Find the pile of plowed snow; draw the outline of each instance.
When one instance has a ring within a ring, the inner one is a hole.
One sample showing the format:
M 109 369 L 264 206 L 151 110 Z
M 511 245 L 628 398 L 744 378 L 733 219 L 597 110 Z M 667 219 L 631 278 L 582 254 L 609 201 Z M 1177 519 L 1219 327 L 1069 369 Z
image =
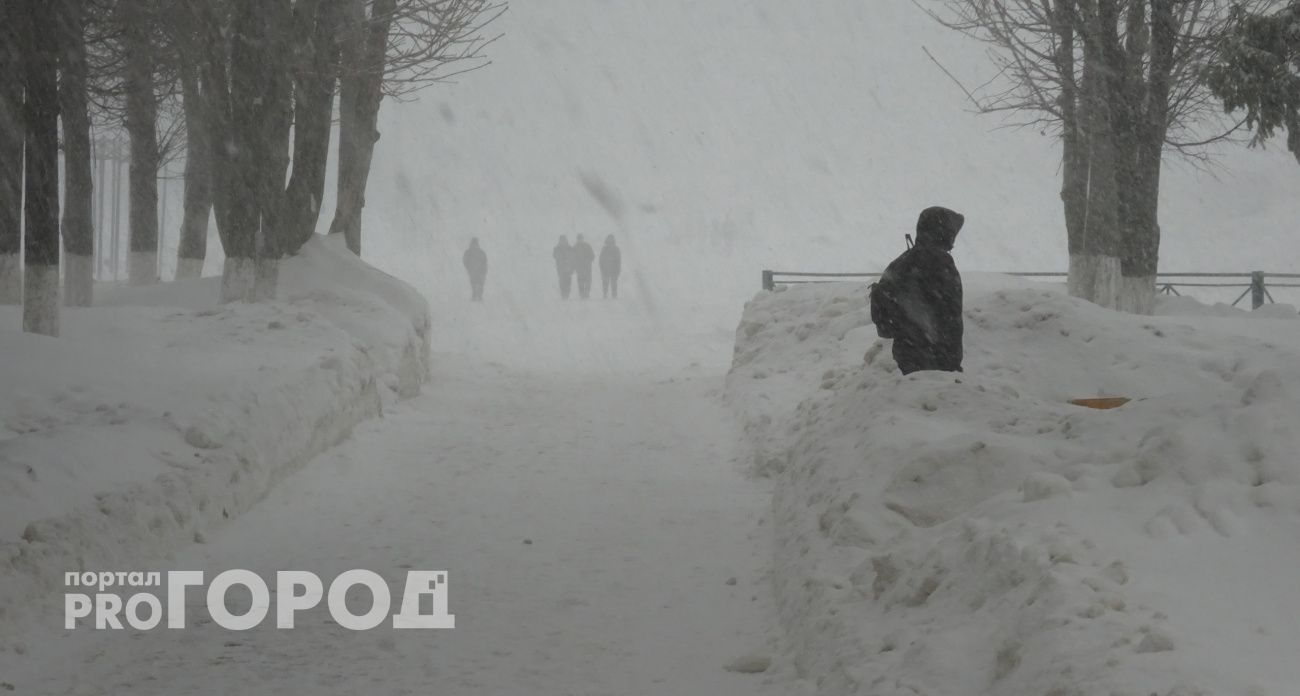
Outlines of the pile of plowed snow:
M 1158 318 L 1117 314 L 1071 298 L 1055 287 L 990 276 L 967 279 L 966 372 L 899 375 L 886 350 L 865 364 L 864 355 L 875 341 L 862 285 L 823 285 L 762 294 L 749 304 L 739 330 L 727 395 L 744 417 L 759 469 L 776 477 L 777 592 L 794 662 L 829 694 L 1118 694 L 1188 696 L 1195 694 L 1289 695 L 1300 680 L 1300 593 L 1300 428 L 1300 324 L 1292 307 L 1242 313 L 1168 304 Z M 1110 412 L 1074 407 L 1069 399 L 1121 395 L 1134 400 Z
M 281 266 L 279 302 L 217 305 L 220 279 L 213 278 L 139 288 L 103 288 L 98 307 L 63 310 L 61 338 L 20 333 L 20 307 L 0 307 L 0 462 L 0 650 L 22 649 L 20 614 L 59 616 L 64 573 L 145 570 L 139 565 L 203 537 L 210 528 L 245 511 L 297 466 L 348 436 L 356 423 L 381 413 L 385 401 L 416 394 L 429 375 L 429 309 L 413 288 L 364 264 L 334 239 L 317 238 Z

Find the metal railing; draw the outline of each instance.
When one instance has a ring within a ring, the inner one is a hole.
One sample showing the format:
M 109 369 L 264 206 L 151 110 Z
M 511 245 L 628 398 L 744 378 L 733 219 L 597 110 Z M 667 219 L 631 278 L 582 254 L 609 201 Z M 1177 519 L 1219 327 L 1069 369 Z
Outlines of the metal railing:
M 1269 288 L 1300 288 L 1300 273 L 1267 273 L 1260 270 L 1246 273 L 1205 272 L 1201 273 L 1157 273 L 1157 290 L 1163 294 L 1181 296 L 1177 288 L 1244 288 L 1243 292 L 1230 304 L 1235 307 L 1250 295 L 1253 309 L 1257 309 L 1268 303 L 1276 303 Z M 766 270 L 762 270 L 762 287 L 769 292 L 779 286 L 878 278 L 881 273 L 837 273 Z M 1067 278 L 1069 274 L 1060 272 L 1011 272 L 1002 274 L 1026 278 Z M 1212 282 L 1188 282 L 1192 280 L 1208 280 Z

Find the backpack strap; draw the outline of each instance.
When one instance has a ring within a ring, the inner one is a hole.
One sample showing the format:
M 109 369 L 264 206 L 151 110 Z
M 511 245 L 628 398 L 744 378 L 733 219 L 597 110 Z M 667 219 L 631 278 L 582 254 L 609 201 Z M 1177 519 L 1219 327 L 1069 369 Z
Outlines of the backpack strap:
M 913 239 L 911 234 L 905 234 L 906 245 L 908 250 L 912 249 L 914 245 Z

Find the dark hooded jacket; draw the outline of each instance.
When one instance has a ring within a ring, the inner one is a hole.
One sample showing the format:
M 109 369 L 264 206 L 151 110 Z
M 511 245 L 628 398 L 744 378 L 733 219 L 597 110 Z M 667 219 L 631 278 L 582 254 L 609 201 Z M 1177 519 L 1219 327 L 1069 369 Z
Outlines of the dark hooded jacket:
M 932 207 L 924 210 L 918 219 L 916 244 L 891 263 L 871 292 L 871 315 L 880 336 L 894 339 L 893 354 L 903 374 L 922 370 L 960 371 L 963 355 L 962 280 L 950 253 L 964 221 L 963 215 L 942 207 Z
M 616 277 L 620 274 L 621 268 L 621 252 L 612 235 L 607 237 L 599 255 L 599 267 L 603 276 L 608 277 Z
M 573 258 L 573 266 L 577 274 L 581 277 L 590 277 L 592 272 L 592 265 L 595 259 L 595 254 L 592 248 L 584 239 L 582 235 L 579 234 L 572 248 Z
M 574 273 L 575 269 L 575 260 L 573 247 L 568 243 L 567 238 L 562 236 L 553 250 L 553 257 L 555 261 L 557 272 L 561 275 L 570 275 Z
M 473 239 L 469 247 L 463 255 L 463 263 L 469 274 L 473 278 L 481 278 L 486 276 L 488 263 L 486 254 L 479 245 L 477 239 Z

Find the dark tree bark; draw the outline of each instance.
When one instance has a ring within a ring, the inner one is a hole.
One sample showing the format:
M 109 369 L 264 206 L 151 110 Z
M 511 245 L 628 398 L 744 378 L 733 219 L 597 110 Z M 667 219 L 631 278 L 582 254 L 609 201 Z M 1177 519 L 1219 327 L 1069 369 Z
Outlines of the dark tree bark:
M 1084 143 L 1087 153 L 1087 201 L 1081 257 L 1071 260 L 1072 287 L 1077 288 L 1080 296 L 1106 307 L 1116 307 L 1120 289 L 1119 247 L 1121 234 L 1119 171 L 1120 167 L 1116 106 L 1113 101 L 1115 75 L 1112 69 L 1118 37 L 1117 32 L 1118 9 L 1115 0 L 1083 0 L 1079 3 L 1082 16 L 1079 29 L 1083 44 L 1084 63 L 1081 100 L 1083 111 Z
M 21 3 L 7 1 L 0 4 L 0 162 L 5 163 L 0 168 L 0 304 L 19 304 L 22 300 L 22 279 L 20 255 L 22 235 L 23 138 L 25 129 L 23 102 L 25 75 L 20 24 Z
M 199 79 L 206 87 L 203 104 L 207 121 L 211 161 L 211 175 L 209 183 L 219 238 L 226 258 L 243 256 L 252 259 L 252 249 L 244 249 L 245 236 L 242 225 L 247 224 L 244 218 L 235 214 L 237 193 L 235 185 L 237 162 L 233 148 L 231 100 L 229 71 L 230 43 L 225 34 L 232 24 L 224 11 L 208 3 L 192 7 L 195 13 L 196 40 L 200 57 L 198 68 Z
M 292 174 L 286 193 L 287 200 L 285 253 L 294 254 L 314 233 L 319 217 L 325 182 L 334 95 L 339 63 L 338 32 L 345 0 L 301 0 L 294 9 L 295 52 L 298 57 L 294 70 L 294 138 Z
M 58 55 L 58 19 L 55 5 L 47 0 L 17 0 L 27 14 L 29 24 L 19 29 L 26 34 L 24 42 L 26 96 L 23 110 L 26 129 L 25 221 L 23 327 L 26 332 L 57 336 L 59 331 L 59 260 L 58 121 L 59 107 L 57 73 Z
M 252 136 L 261 156 L 251 163 L 255 178 L 257 206 L 260 217 L 254 300 L 274 300 L 278 277 L 278 260 L 289 251 L 285 181 L 289 164 L 293 103 L 292 47 L 291 36 L 292 6 L 290 0 L 257 0 L 255 13 L 258 28 L 262 32 L 258 37 L 261 58 L 257 74 L 248 76 L 254 80 L 256 95 L 252 103 L 254 130 Z
M 289 73 L 287 41 L 290 10 L 289 0 L 240 0 L 236 2 L 230 27 L 229 74 L 225 73 L 225 41 L 219 30 L 210 38 L 206 65 L 214 86 L 215 200 L 220 232 L 227 257 L 223 277 L 222 301 L 253 301 L 274 296 L 276 260 L 282 252 L 275 230 L 282 229 L 285 172 L 287 168 L 291 77 Z
M 1121 259 L 1124 287 L 1121 308 L 1136 313 L 1148 314 L 1154 312 L 1160 238 L 1158 210 L 1162 156 L 1169 125 L 1169 105 L 1178 29 L 1172 0 L 1150 0 L 1150 22 L 1148 60 L 1144 67 L 1142 59 L 1143 47 L 1135 46 L 1130 49 L 1131 75 L 1128 103 L 1132 105 L 1132 131 L 1128 188 L 1131 194 L 1126 212 L 1128 216 Z
M 155 66 L 152 33 L 153 19 L 145 0 L 123 0 L 121 7 L 123 21 L 126 70 L 125 126 L 130 139 L 130 150 L 128 212 L 130 260 L 129 265 L 129 278 L 132 285 L 152 284 L 158 282 L 158 188 L 157 177 L 160 161 L 157 127 L 157 99 L 154 89 Z
M 93 303 L 94 243 L 93 202 L 94 189 L 91 167 L 90 119 L 88 109 L 88 71 L 85 39 L 86 13 L 84 0 L 62 0 L 61 4 L 62 74 L 59 85 L 64 151 L 64 204 L 62 226 L 62 237 L 64 249 L 64 301 L 69 306 L 89 306 Z
M 380 136 L 377 127 L 377 117 L 383 94 L 383 83 L 389 36 L 395 8 L 395 0 L 374 0 L 368 17 L 365 10 L 366 0 L 349 0 L 344 21 L 340 91 L 340 127 L 337 208 L 329 233 L 343 235 L 350 250 L 359 255 L 361 248 L 361 217 L 374 148 Z
M 1087 215 L 1089 158 L 1084 128 L 1081 122 L 1080 90 L 1076 57 L 1076 33 L 1072 25 L 1072 10 L 1070 0 L 1054 0 L 1052 7 L 1053 29 L 1057 36 L 1058 45 L 1054 60 L 1061 84 L 1058 98 L 1062 132 L 1062 186 L 1061 191 L 1067 234 L 1068 253 L 1073 260 L 1083 255 Z M 1072 293 L 1080 296 L 1081 289 L 1072 288 Z
M 1167 148 L 1200 159 L 1204 145 L 1229 137 L 1230 128 L 1208 138 L 1178 138 L 1207 126 L 1207 89 L 1202 80 L 1211 50 L 1237 49 L 1238 60 L 1210 71 L 1209 81 L 1224 92 L 1225 106 L 1251 108 L 1263 128 L 1278 123 L 1276 111 L 1261 112 L 1252 86 L 1271 79 L 1260 75 L 1242 77 L 1244 65 L 1264 66 L 1267 75 L 1279 75 L 1255 48 L 1223 40 L 1234 13 L 1267 0 L 1245 0 L 1241 9 L 1230 11 L 1230 0 L 943 0 L 951 12 L 949 19 L 933 14 L 942 24 L 993 46 L 990 54 L 1000 78 L 968 95 L 985 113 L 1027 113 L 1024 123 L 1048 132 L 1059 125 L 1062 142 L 1062 197 L 1071 263 L 1070 292 L 1105 306 L 1148 314 L 1154 307 L 1160 233 L 1158 205 L 1162 156 Z M 1300 137 L 1291 143 L 1300 152 Z
M 211 118 L 208 105 L 209 89 L 200 79 L 198 67 L 187 57 L 182 57 L 183 63 L 181 71 L 184 115 L 186 122 L 186 167 L 184 175 L 184 206 L 178 249 L 177 278 L 196 278 L 201 275 L 206 255 L 209 222 L 213 206 L 212 181 L 213 176 Z

